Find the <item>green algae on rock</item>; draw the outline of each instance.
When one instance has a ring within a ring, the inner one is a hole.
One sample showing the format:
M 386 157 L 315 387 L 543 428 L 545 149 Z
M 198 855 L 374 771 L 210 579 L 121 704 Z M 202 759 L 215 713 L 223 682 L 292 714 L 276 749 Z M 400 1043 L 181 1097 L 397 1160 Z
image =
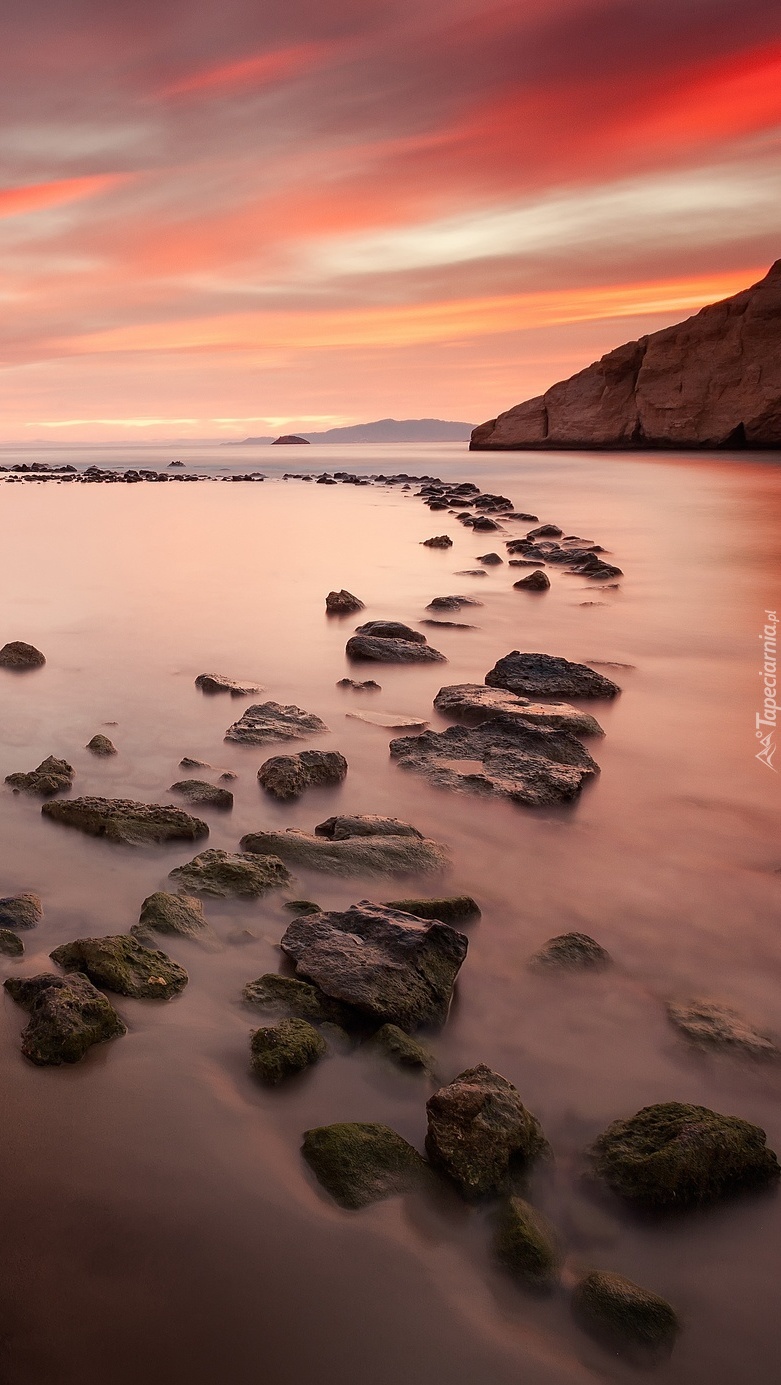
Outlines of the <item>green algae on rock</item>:
M 271 889 L 290 884 L 292 877 L 283 862 L 276 856 L 268 854 L 232 854 L 219 849 L 209 849 L 169 873 L 169 878 L 176 880 L 182 889 L 216 897 L 259 897 Z
M 24 945 L 21 939 L 10 929 L 0 927 L 0 954 L 13 957 L 18 957 L 24 955 Z
M 422 1044 L 394 1024 L 386 1023 L 379 1028 L 367 1042 L 366 1047 L 378 1053 L 398 1067 L 410 1071 L 422 1072 L 427 1075 L 433 1075 L 435 1071 L 435 1060 L 433 1054 Z
M 430 1161 L 451 1179 L 465 1198 L 472 1200 L 506 1191 L 512 1187 L 515 1177 L 523 1173 L 534 1161 L 549 1150 L 538 1120 L 525 1108 L 516 1087 L 483 1063 L 464 1072 L 433 1094 L 427 1102 L 428 1124 L 426 1147 Z
M 43 916 L 42 902 L 38 896 L 28 891 L 15 896 L 11 896 L 0 899 L 0 926 L 7 928 L 29 929 L 35 927 Z
M 426 1163 L 415 1148 L 386 1125 L 372 1123 L 338 1123 L 305 1131 L 301 1153 L 320 1183 L 343 1208 L 355 1210 L 381 1199 L 410 1190 L 423 1182 L 428 1174 Z
M 244 987 L 242 995 L 245 1002 L 254 1007 L 299 1018 L 314 1024 L 330 1024 L 346 1030 L 354 1026 L 360 1016 L 350 1007 L 328 997 L 316 986 L 308 982 L 274 973 L 266 973 Z
M 53 973 L 45 973 L 33 977 L 5 979 L 4 986 L 15 1001 L 30 1013 L 30 1020 L 22 1036 L 22 1054 L 38 1066 L 69 1064 L 79 1061 L 91 1046 L 126 1034 L 126 1027 L 108 1000 L 85 975 L 77 973 L 66 978 Z
M 679 1319 L 671 1305 L 663 1298 L 639 1286 L 617 1273 L 594 1271 L 584 1277 L 575 1288 L 572 1301 L 573 1313 L 583 1327 L 609 1344 L 625 1344 L 650 1350 L 671 1347 L 680 1329 Z
M 264 1081 L 270 1085 L 274 1085 L 314 1064 L 328 1052 L 328 1046 L 316 1029 L 303 1018 L 287 1018 L 275 1026 L 260 1028 L 253 1032 L 250 1039 L 252 1070 Z
M 495 1241 L 495 1251 L 498 1259 L 513 1277 L 532 1287 L 543 1288 L 550 1286 L 557 1281 L 562 1257 L 554 1231 L 543 1215 L 519 1196 L 511 1196 L 503 1206 L 498 1217 Z
M 464 895 L 440 898 L 414 898 L 387 902 L 385 906 L 425 919 L 436 920 L 451 924 L 479 920 L 481 916 L 481 911 L 477 903 L 471 896 Z
M 96 938 L 86 938 L 62 945 L 50 953 L 51 959 L 65 970 L 84 973 L 94 985 L 134 998 L 167 999 L 183 990 L 188 981 L 187 972 L 163 952 L 143 946 L 136 937 L 128 934 Z
M 204 915 L 202 903 L 197 898 L 183 894 L 175 894 L 158 890 L 143 901 L 139 917 L 139 926 L 144 929 L 164 934 L 174 934 L 196 938 L 209 931 L 209 925 Z
M 209 827 L 205 822 L 176 807 L 140 803 L 128 800 L 93 797 L 86 797 L 45 803 L 41 810 L 44 815 L 64 825 L 73 827 L 89 835 L 103 838 L 112 842 L 132 845 L 183 840 L 196 840 L 209 834 Z

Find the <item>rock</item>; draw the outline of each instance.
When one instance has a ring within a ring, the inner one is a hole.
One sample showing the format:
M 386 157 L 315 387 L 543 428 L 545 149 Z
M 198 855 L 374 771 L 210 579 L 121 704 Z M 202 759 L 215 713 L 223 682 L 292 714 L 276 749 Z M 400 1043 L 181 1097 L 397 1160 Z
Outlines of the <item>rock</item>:
M 18 957 L 24 955 L 24 945 L 21 939 L 12 931 L 6 928 L 0 928 L 0 953 L 9 956 Z
M 301 739 L 327 732 L 328 728 L 320 718 L 293 705 L 282 705 L 273 701 L 262 704 L 256 704 L 246 709 L 241 718 L 226 731 L 224 740 L 247 744 L 262 744 Z
M 309 445 L 309 439 L 303 437 L 298 435 L 281 435 L 270 445 Z
M 612 698 L 621 691 L 618 685 L 585 665 L 571 662 L 560 657 L 536 653 L 522 653 L 516 650 L 498 661 L 485 678 L 486 686 L 502 688 L 524 696 L 541 697 Z
M 563 536 L 563 531 L 560 527 L 553 524 L 543 524 L 537 528 L 529 531 L 526 536 L 527 540 L 532 541 L 543 538 L 559 538 Z
M 41 810 L 43 814 L 64 825 L 73 827 L 87 834 L 118 843 L 131 844 L 161 843 L 180 840 L 195 840 L 208 835 L 209 829 L 206 823 L 175 807 L 152 804 L 148 805 L 126 800 L 89 797 L 44 803 Z
M 317 913 L 321 911 L 321 906 L 313 901 L 296 899 L 283 902 L 282 908 L 296 914 L 304 914 Z
M 399 714 L 359 710 L 346 713 L 347 718 L 356 720 L 385 729 L 423 730 L 430 724 L 424 719 Z
M 472 728 L 453 726 L 442 732 L 427 731 L 416 737 L 399 738 L 390 742 L 390 753 L 400 767 L 420 773 L 439 787 L 486 795 L 498 795 L 528 806 L 546 806 L 575 799 L 587 778 L 598 772 L 598 766 L 583 745 L 569 732 L 526 724 L 514 717 L 501 715 Z M 464 770 L 457 768 L 460 761 L 467 762 Z
M 488 574 L 482 569 L 468 569 L 466 570 L 459 570 L 454 573 L 454 575 L 463 575 L 473 577 L 485 578 Z
M 537 568 L 526 577 L 521 579 L 513 584 L 513 588 L 517 590 L 542 591 L 548 590 L 551 585 L 550 580 L 544 570 Z
M 489 532 L 498 530 L 500 526 L 493 520 L 486 516 L 481 516 L 474 521 L 473 528 L 473 532 Z
M 423 619 L 420 623 L 429 626 L 451 629 L 466 630 L 473 630 L 478 628 L 471 624 L 444 620 L 428 619 Z
M 432 1095 L 427 1103 L 428 1121 L 426 1148 L 430 1160 L 454 1182 L 463 1196 L 470 1200 L 506 1191 L 512 1187 L 516 1175 L 523 1174 L 530 1164 L 549 1150 L 538 1120 L 525 1108 L 515 1087 L 483 1063 L 461 1073 L 455 1080 Z
M 313 1065 L 328 1052 L 327 1044 L 315 1028 L 305 1020 L 300 1018 L 283 1019 L 277 1026 L 260 1028 L 253 1032 L 250 1039 L 251 1065 L 256 1075 L 269 1085 L 275 1085 Z
M 141 928 L 163 934 L 199 938 L 210 931 L 201 903 L 197 898 L 183 894 L 174 894 L 158 890 L 144 900 L 140 911 L 139 924 Z
M 565 703 L 535 703 L 499 688 L 468 684 L 443 687 L 434 698 L 434 706 L 441 712 L 452 715 L 468 715 L 484 713 L 486 718 L 496 714 L 510 715 L 530 724 L 547 726 L 557 730 L 567 730 L 578 736 L 587 735 L 604 736 L 604 731 L 592 715 Z
M 429 1050 L 393 1023 L 386 1023 L 380 1027 L 368 1041 L 366 1047 L 378 1053 L 398 1067 L 433 1075 L 435 1068 L 435 1060 Z
M 109 756 L 117 754 L 116 748 L 108 737 L 101 733 L 96 733 L 87 744 L 86 748 L 94 754 L 98 756 Z
M 702 1106 L 671 1102 L 645 1107 L 630 1119 L 615 1121 L 597 1140 L 590 1151 L 593 1170 L 619 1197 L 653 1208 L 680 1208 L 717 1201 L 745 1189 L 765 1187 L 776 1183 L 781 1172 L 775 1153 L 766 1147 L 765 1131 L 739 1118 L 720 1114 Z
M 308 787 L 330 787 L 339 785 L 346 777 L 348 765 L 344 756 L 337 752 L 306 751 L 299 754 L 273 757 L 263 763 L 257 773 L 258 781 L 265 790 L 278 799 L 289 800 L 299 797 Z
M 478 557 L 477 561 L 487 566 L 499 565 L 503 563 L 502 557 L 498 554 L 494 552 L 491 552 Z
M 439 548 L 443 549 L 453 546 L 453 541 L 448 535 L 439 535 L 431 538 L 423 542 L 422 546 L 426 546 L 430 548 Z
M 217 849 L 209 849 L 195 857 L 189 862 L 171 871 L 168 877 L 177 880 L 180 889 L 217 897 L 258 897 L 273 888 L 288 885 L 291 881 L 290 873 L 278 857 L 266 854 L 233 854 Z
M 746 1054 L 754 1058 L 775 1058 L 779 1056 L 778 1047 L 770 1037 L 760 1032 L 739 1014 L 731 1009 L 717 1002 L 704 999 L 693 999 L 684 1001 L 667 1001 L 667 1013 L 672 1023 L 696 1044 Z
M 385 906 L 420 918 L 429 919 L 451 924 L 475 921 L 481 919 L 481 911 L 475 900 L 470 895 L 442 898 L 414 898 L 387 902 Z
M 483 605 L 481 601 L 468 597 L 457 595 L 434 598 L 426 608 L 427 610 L 442 611 L 460 610 L 464 607 L 479 607 Z
M 240 777 L 235 771 L 224 771 L 219 776 L 220 780 L 226 782 L 234 782 Z
M 341 1207 L 353 1210 L 361 1208 L 375 1201 L 413 1189 L 425 1180 L 427 1172 L 424 1160 L 408 1142 L 387 1126 L 367 1123 L 339 1123 L 305 1131 L 302 1149 L 303 1157 L 321 1184 Z
M 345 589 L 329 592 L 326 598 L 326 610 L 329 615 L 343 615 L 355 613 L 365 608 L 365 603 Z
M 177 782 L 170 786 L 170 791 L 181 794 L 187 802 L 197 806 L 212 807 L 222 809 L 232 809 L 234 804 L 233 794 L 229 790 L 217 787 L 205 781 L 194 779 L 185 779 Z
M 359 1017 L 351 1007 L 332 999 L 312 984 L 298 979 L 273 973 L 267 973 L 246 985 L 242 993 L 245 1002 L 257 1008 L 306 1020 L 311 1024 L 324 1024 L 335 1025 L 344 1031 L 354 1027 Z
M 339 815 L 326 819 L 315 827 L 315 834 L 336 841 L 357 837 L 398 836 L 422 839 L 423 834 L 412 825 L 396 818 L 365 814 L 363 815 Z
M 85 974 L 94 985 L 134 998 L 167 999 L 183 990 L 188 981 L 187 972 L 163 952 L 145 947 L 131 933 L 97 938 L 86 938 L 62 945 L 50 953 L 51 960 L 67 971 L 74 971 Z
M 247 853 L 269 853 L 294 866 L 314 869 L 341 876 L 382 875 L 405 875 L 441 870 L 447 862 L 447 852 L 438 844 L 418 836 L 359 833 L 353 836 L 335 836 L 330 839 L 318 834 L 311 835 L 296 829 L 282 831 L 264 831 L 248 834 L 241 839 L 240 848 Z
M 672 1346 L 680 1328 L 678 1317 L 670 1304 L 664 1299 L 616 1273 L 593 1271 L 584 1277 L 574 1288 L 572 1301 L 573 1313 L 583 1327 L 607 1345 L 627 1345 L 653 1350 Z
M 22 1035 L 22 1053 L 37 1066 L 78 1062 L 91 1046 L 125 1034 L 126 1027 L 108 1000 L 84 975 L 78 974 L 65 978 L 53 973 L 46 973 L 27 978 L 7 978 L 4 983 L 5 988 L 16 1002 L 30 1013 L 30 1020 Z
M 185 756 L 179 761 L 179 768 L 186 769 L 204 768 L 207 769 L 211 768 L 208 762 Z
M 612 960 L 609 953 L 590 936 L 577 932 L 557 936 L 547 941 L 531 958 L 529 964 L 534 970 L 600 970 L 610 965 Z
M 37 895 L 28 892 L 0 899 L 0 925 L 4 928 L 30 929 L 36 926 L 43 916 L 43 909 L 41 900 Z
M 777 349 L 778 320 L 781 313 L 781 261 L 777 261 L 763 280 L 735 296 L 709 306 L 683 322 L 620 346 L 586 369 L 473 430 L 471 449 L 534 448 L 757 448 L 781 446 L 781 362 Z
M 298 918 L 289 925 L 280 943 L 283 952 L 295 962 L 297 972 L 333 999 L 346 1003 L 376 1023 L 394 1023 L 407 1032 L 426 1024 L 442 1024 L 446 1019 L 455 980 L 467 952 L 467 939 L 448 925 L 436 921 L 427 923 L 399 911 L 364 901 L 343 912 L 334 911 Z
M 516 1279 L 532 1288 L 548 1288 L 557 1281 L 562 1257 L 553 1229 L 545 1218 L 527 1202 L 518 1196 L 512 1196 L 504 1203 L 498 1218 L 495 1241 L 495 1252 L 499 1261 Z
M 343 678 L 337 682 L 335 686 L 363 693 L 382 691 L 381 685 L 373 680 L 359 681 L 348 678 Z
M 228 693 L 232 696 L 237 697 L 251 696 L 259 693 L 262 689 L 254 684 L 242 684 L 222 675 L 210 673 L 206 673 L 196 676 L 195 685 L 202 691 L 209 694 Z
M 0 650 L 0 667 L 16 671 L 22 671 L 43 666 L 46 662 L 45 656 L 36 647 L 21 641 L 14 641 L 5 644 Z
M 66 762 L 53 756 L 49 756 L 34 770 L 28 773 L 18 772 L 6 776 L 5 781 L 15 790 L 46 797 L 71 788 L 75 774 L 73 767 Z
M 445 656 L 427 644 L 399 639 L 382 638 L 363 635 L 354 635 L 347 641 L 346 652 L 348 658 L 358 661 L 371 661 L 389 663 L 434 662 L 447 662 Z
M 357 627 L 355 634 L 366 635 L 374 638 L 391 639 L 398 639 L 426 645 L 427 641 L 425 635 L 400 622 L 383 620 L 374 620 Z

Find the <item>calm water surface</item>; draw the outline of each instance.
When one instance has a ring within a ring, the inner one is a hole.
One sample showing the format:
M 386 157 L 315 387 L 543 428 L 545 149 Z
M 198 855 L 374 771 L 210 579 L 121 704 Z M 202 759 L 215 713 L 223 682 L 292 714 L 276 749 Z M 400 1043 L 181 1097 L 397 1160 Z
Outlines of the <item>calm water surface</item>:
M 453 865 L 432 891 L 474 893 L 481 905 L 448 1027 L 431 1041 L 445 1078 L 483 1061 L 512 1079 L 555 1146 L 555 1169 L 539 1176 L 532 1194 L 562 1232 L 569 1274 L 587 1266 L 617 1270 L 670 1298 L 687 1324 L 672 1358 L 654 1374 L 660 1385 L 777 1385 L 781 1347 L 776 1291 L 781 1267 L 781 1201 L 770 1195 L 658 1225 L 640 1223 L 611 1201 L 596 1202 L 581 1181 L 582 1151 L 607 1123 L 655 1100 L 696 1101 L 759 1123 L 781 1149 L 780 1071 L 689 1052 L 665 1020 L 664 998 L 704 993 L 733 1004 L 761 1027 L 780 1031 L 781 784 L 755 757 L 754 716 L 759 703 L 759 638 L 766 609 L 780 606 L 781 470 L 773 460 L 469 455 L 458 447 L 312 448 L 270 454 L 268 449 L 123 449 L 55 454 L 81 464 L 162 465 L 178 454 L 200 472 L 264 469 L 264 485 L 0 485 L 2 638 L 31 640 L 48 655 L 44 670 L 0 680 L 0 778 L 54 753 L 77 767 L 76 791 L 164 802 L 184 754 L 239 772 L 232 815 L 210 815 L 210 845 L 230 849 L 252 828 L 312 825 L 336 811 L 394 813 L 449 845 Z M 303 1129 L 337 1120 L 385 1121 L 422 1148 L 428 1087 L 359 1053 L 334 1057 L 282 1091 L 265 1091 L 248 1073 L 248 1032 L 259 1020 L 240 1005 L 242 985 L 281 964 L 277 943 L 289 918 L 275 896 L 259 902 L 204 901 L 222 948 L 212 953 L 177 939 L 165 946 L 191 974 L 185 993 L 165 1006 L 117 998 L 130 1033 L 72 1069 L 34 1070 L 18 1054 L 24 1014 L 4 995 L 0 1008 L 4 1111 L 0 1182 L 4 1269 L 0 1290 L 0 1377 L 5 1385 L 137 1383 L 319 1385 L 564 1385 L 637 1379 L 637 1371 L 592 1344 L 570 1322 L 565 1293 L 541 1301 L 516 1290 L 491 1266 L 489 1214 L 451 1200 L 396 1199 L 348 1215 L 323 1196 L 297 1153 Z M 361 705 L 432 718 L 431 700 L 442 683 L 480 682 L 497 658 L 516 648 L 633 665 L 615 673 L 624 695 L 593 708 L 608 734 L 592 746 L 603 772 L 572 810 L 537 812 L 438 791 L 388 761 L 387 733 L 344 716 Z M 52 947 L 74 937 L 127 930 L 142 903 L 193 850 L 117 848 L 44 821 L 38 800 L 0 795 L 0 894 L 36 890 L 47 910 L 20 964 L 2 958 L 4 974 L 45 970 Z M 473 535 L 404 492 L 282 482 L 283 469 L 436 472 L 510 494 L 517 506 L 604 544 L 627 574 L 615 592 L 558 571 L 542 599 L 514 592 L 506 565 L 476 580 L 453 575 L 507 536 Z M 332 731 L 310 743 L 344 751 L 351 769 L 341 790 L 312 792 L 291 808 L 265 798 L 254 776 L 267 751 L 222 742 L 245 702 L 200 696 L 192 682 L 204 670 L 260 681 L 268 697 L 319 713 Z M 367 616 L 419 621 L 431 597 L 460 591 L 483 600 L 472 631 L 427 631 L 450 665 L 370 669 L 384 688 L 370 703 L 334 687 L 347 672 L 343 645 L 355 622 L 324 619 L 325 592 L 344 585 L 365 599 Z M 593 934 L 617 960 L 606 976 L 547 979 L 529 973 L 526 959 L 549 936 L 575 928 Z M 339 881 L 300 871 L 294 892 L 330 907 L 432 889 L 432 882 Z M 121 753 L 101 762 L 82 747 L 104 728 Z M 439 531 L 454 536 L 452 551 L 427 551 L 420 541 Z

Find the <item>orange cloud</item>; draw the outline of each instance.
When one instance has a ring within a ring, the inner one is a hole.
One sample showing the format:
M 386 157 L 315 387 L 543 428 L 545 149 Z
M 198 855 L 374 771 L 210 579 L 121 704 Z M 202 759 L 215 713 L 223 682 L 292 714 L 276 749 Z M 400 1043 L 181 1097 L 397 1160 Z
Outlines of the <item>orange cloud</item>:
M 778 124 L 781 120 L 781 44 L 777 43 L 756 48 L 735 58 L 715 62 L 694 72 L 663 97 L 650 112 L 647 120 L 634 127 L 636 133 L 683 143 L 737 136 Z
M 121 174 L 100 174 L 6 188 L 0 188 L 0 217 L 5 218 L 29 213 L 98 195 L 115 187 L 126 180 L 131 175 Z
M 315 42 L 295 45 L 250 56 L 231 63 L 199 70 L 164 87 L 159 94 L 165 97 L 188 96 L 246 86 L 260 86 L 300 75 L 323 62 L 333 48 L 332 44 Z

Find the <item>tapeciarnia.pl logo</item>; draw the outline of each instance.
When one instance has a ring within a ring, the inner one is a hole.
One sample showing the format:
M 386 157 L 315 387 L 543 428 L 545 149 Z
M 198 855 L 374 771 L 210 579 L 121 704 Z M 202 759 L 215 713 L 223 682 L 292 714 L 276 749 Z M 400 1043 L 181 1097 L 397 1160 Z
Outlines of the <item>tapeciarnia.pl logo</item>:
M 778 772 L 773 763 L 773 759 L 777 747 L 775 739 L 778 713 L 777 695 L 777 636 L 778 618 L 775 611 L 765 610 L 765 623 L 759 638 L 763 643 L 763 664 L 759 674 L 763 681 L 763 707 L 761 712 L 757 712 L 755 717 L 756 737 L 762 747 L 755 757 L 769 769 Z

